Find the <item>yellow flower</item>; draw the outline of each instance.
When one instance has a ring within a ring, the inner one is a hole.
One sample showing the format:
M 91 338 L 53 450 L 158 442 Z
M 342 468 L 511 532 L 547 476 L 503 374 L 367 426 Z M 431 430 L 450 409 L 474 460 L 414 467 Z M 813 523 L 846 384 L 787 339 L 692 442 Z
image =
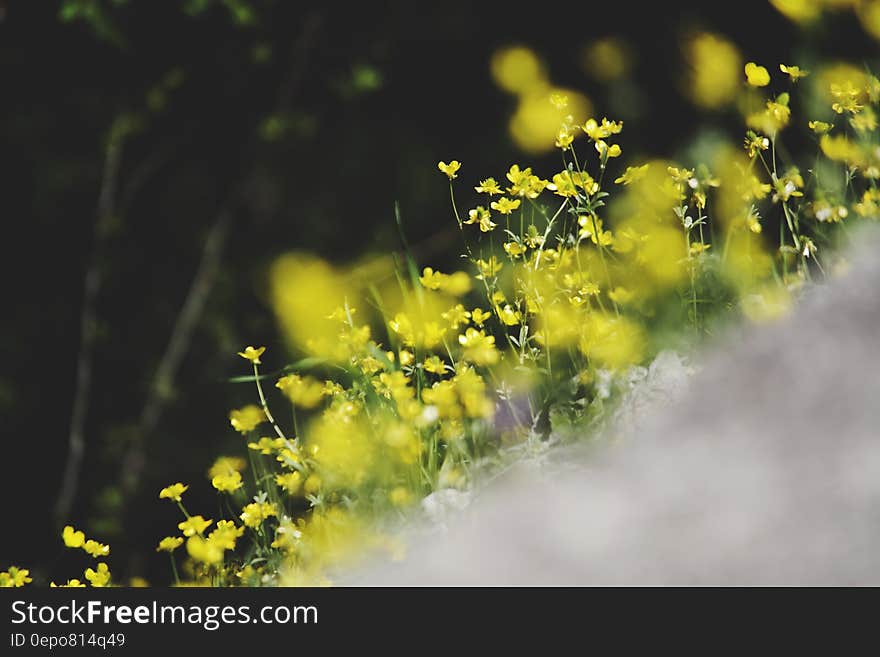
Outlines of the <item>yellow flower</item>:
M 568 148 L 571 144 L 573 142 L 574 136 L 570 129 L 563 127 L 557 133 L 555 144 L 556 147 L 564 150 Z
M 219 491 L 224 492 L 234 492 L 243 486 L 242 478 L 240 473 L 236 471 L 225 474 L 218 474 L 212 478 L 212 486 Z
M 441 317 L 448 322 L 453 329 L 457 329 L 461 324 L 467 324 L 472 314 L 466 310 L 462 304 L 456 304 L 455 306 L 447 311 L 442 313 Z
M 240 472 L 246 470 L 246 462 L 242 457 L 220 456 L 215 461 L 208 472 L 208 477 L 211 478 L 220 475 L 228 474 L 233 471 Z
M 171 553 L 183 544 L 184 540 L 182 537 L 170 537 L 170 536 L 162 539 L 159 543 L 156 549 L 157 552 L 164 551 Z
M 302 476 L 298 471 L 297 471 L 275 475 L 275 483 L 289 494 L 294 495 L 298 493 L 303 483 Z
M 759 87 L 767 86 L 770 81 L 770 76 L 768 71 L 765 67 L 760 66 L 753 62 L 749 62 L 745 65 L 744 69 L 748 84 L 752 86 Z
M 744 142 L 744 146 L 747 151 L 750 158 L 754 158 L 760 152 L 768 149 L 770 145 L 769 139 L 752 131 L 748 131 Z
M 8 571 L 0 572 L 0 588 L 24 587 L 24 585 L 32 582 L 32 578 L 29 577 L 29 570 L 25 569 L 20 569 L 14 566 L 10 566 Z
M 159 494 L 159 499 L 168 499 L 180 503 L 182 494 L 188 489 L 188 486 L 178 482 L 162 489 Z
M 464 349 L 464 359 L 478 365 L 491 365 L 496 363 L 499 359 L 499 355 L 495 346 L 495 336 L 487 335 L 481 330 L 479 331 L 473 328 L 468 328 L 464 335 L 459 335 L 458 339 L 460 344 Z
M 823 153 L 830 159 L 837 161 L 851 163 L 860 162 L 862 155 L 857 143 L 851 142 L 845 135 L 840 135 L 833 137 L 826 134 L 821 137 L 820 142 L 820 147 Z
M 257 451 L 264 455 L 269 455 L 274 451 L 280 450 L 285 447 L 285 442 L 283 438 L 261 437 L 258 442 L 254 443 L 255 442 L 248 443 L 248 448 Z
M 696 242 L 692 242 L 689 248 L 689 256 L 696 256 L 702 254 L 712 247 L 711 246 L 699 241 L 694 241 Z
M 188 517 L 185 521 L 178 524 L 178 527 L 186 537 L 190 537 L 194 535 L 203 533 L 205 529 L 212 524 L 213 520 L 206 520 L 200 515 Z
M 805 77 L 810 74 L 808 71 L 802 70 L 797 66 L 790 66 L 783 64 L 779 64 L 780 71 L 788 75 L 793 82 L 797 82 L 801 78 Z
M 243 434 L 248 433 L 256 428 L 258 425 L 267 420 L 265 413 L 260 407 L 253 405 L 248 405 L 240 409 L 232 410 L 229 414 L 230 423 L 235 430 Z
M 492 255 L 487 262 L 479 258 L 476 262 L 477 267 L 479 270 L 478 280 L 483 280 L 495 277 L 500 272 L 503 267 L 503 263 L 497 257 Z
M 498 183 L 493 177 L 490 177 L 482 181 L 481 181 L 479 185 L 474 188 L 477 193 L 483 193 L 491 195 L 502 194 L 503 192 Z
M 277 509 L 274 503 L 264 502 L 255 502 L 249 504 L 244 507 L 240 517 L 243 523 L 250 528 L 256 529 L 261 526 L 262 522 L 272 516 L 278 516 Z
M 510 326 L 519 324 L 521 319 L 521 315 L 519 311 L 514 308 L 509 304 L 506 304 L 503 308 L 498 310 L 499 317 L 503 324 Z
M 635 167 L 631 166 L 627 167 L 623 174 L 614 181 L 617 184 L 621 184 L 628 185 L 641 179 L 645 176 L 650 165 L 649 163 L 644 165 Z
M 208 535 L 207 540 L 224 550 L 234 550 L 236 545 L 236 540 L 244 534 L 244 527 L 237 527 L 234 522 L 226 520 L 222 520 L 217 523 L 216 528 Z
M 515 210 L 519 208 L 521 203 L 521 199 L 515 199 L 511 200 L 506 197 L 502 197 L 497 201 L 493 201 L 490 205 L 491 208 L 504 215 L 510 215 Z
M 569 103 L 569 99 L 567 95 L 559 92 L 555 92 L 550 94 L 549 101 L 555 108 L 561 110 L 566 108 Z
M 491 313 L 482 311 L 480 308 L 475 308 L 471 313 L 471 319 L 477 326 L 482 327 L 485 321 L 491 317 Z
M 76 588 L 83 588 L 87 586 L 79 581 L 81 580 L 75 579 L 71 579 L 66 583 L 59 586 L 61 587 Z M 50 588 L 60 587 L 53 582 L 50 584 Z
M 91 568 L 87 568 L 84 573 L 84 577 L 90 583 L 92 587 L 105 587 L 109 584 L 111 576 L 107 563 L 101 562 L 97 564 L 97 571 Z
M 603 221 L 600 219 L 593 219 L 589 216 L 584 215 L 579 217 L 579 224 L 581 228 L 579 232 L 580 239 L 589 238 L 594 244 L 602 246 L 610 246 L 613 242 L 613 233 L 609 230 L 603 230 Z
M 215 565 L 223 562 L 223 549 L 215 543 L 195 534 L 189 538 L 186 545 L 187 551 L 192 558 L 207 565 Z
M 622 150 L 620 146 L 616 144 L 610 146 L 603 140 L 597 140 L 594 145 L 602 160 L 618 157 L 622 154 Z
M 314 408 L 320 404 L 325 394 L 325 385 L 310 376 L 303 377 L 297 374 L 292 374 L 283 377 L 276 382 L 276 387 L 282 391 L 294 405 L 306 409 L 310 409 Z
M 409 505 L 412 501 L 413 497 L 409 490 L 401 486 L 393 488 L 389 495 L 389 499 L 394 506 L 401 507 Z
M 109 545 L 101 544 L 100 542 L 89 539 L 81 548 L 93 557 L 98 558 L 96 557 L 108 556 L 110 553 L 110 549 Z
M 253 346 L 247 346 L 243 352 L 238 352 L 238 355 L 254 364 L 261 364 L 260 357 L 265 351 L 265 347 L 254 348 Z
M 426 371 L 437 374 L 445 374 L 445 363 L 437 356 L 431 356 L 424 361 L 423 366 Z
M 85 536 L 84 532 L 75 530 L 72 526 L 68 525 L 63 528 L 62 533 L 62 538 L 66 547 L 73 548 L 79 548 L 83 546 L 85 542 Z
M 503 247 L 506 253 L 513 258 L 517 257 L 525 253 L 526 249 L 523 245 L 517 242 L 512 241 L 504 244 Z
M 442 172 L 447 175 L 450 180 L 451 180 L 457 177 L 457 171 L 460 169 L 461 165 L 456 159 L 447 164 L 441 160 L 438 164 L 438 169 Z
M 469 210 L 468 219 L 462 222 L 466 224 L 478 224 L 482 232 L 489 232 L 496 227 L 495 223 L 491 221 L 491 215 L 489 211 L 482 206 L 477 206 L 476 208 Z

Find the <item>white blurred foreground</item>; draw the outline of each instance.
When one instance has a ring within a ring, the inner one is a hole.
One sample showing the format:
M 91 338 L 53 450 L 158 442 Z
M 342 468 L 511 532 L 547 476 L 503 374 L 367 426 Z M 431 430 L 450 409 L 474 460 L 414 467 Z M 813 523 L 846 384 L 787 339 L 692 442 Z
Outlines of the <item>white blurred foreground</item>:
M 698 370 L 672 398 L 645 404 L 638 418 L 619 417 L 620 440 L 606 450 L 559 449 L 539 470 L 524 464 L 481 492 L 474 504 L 444 516 L 449 530 L 412 540 L 405 561 L 374 565 L 346 583 L 365 585 L 776 584 L 880 585 L 880 258 L 872 247 L 861 249 L 848 274 L 810 292 L 791 316 L 776 324 L 732 330 L 704 354 Z M 450 502 L 463 508 L 465 499 Z

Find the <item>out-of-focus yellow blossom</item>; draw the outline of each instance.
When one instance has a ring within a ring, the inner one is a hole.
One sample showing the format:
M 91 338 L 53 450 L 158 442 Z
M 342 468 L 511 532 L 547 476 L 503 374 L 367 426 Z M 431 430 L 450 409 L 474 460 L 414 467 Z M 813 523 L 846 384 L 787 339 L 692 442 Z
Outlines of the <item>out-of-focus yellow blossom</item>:
M 481 181 L 479 185 L 474 188 L 477 193 L 482 193 L 490 195 L 499 195 L 503 193 L 503 191 L 496 180 L 492 176 L 486 179 Z
M 628 166 L 622 175 L 615 179 L 616 184 L 630 185 L 632 183 L 642 179 L 648 171 L 650 164 L 646 164 L 639 166 Z
M 189 555 L 194 560 L 210 566 L 220 564 L 223 560 L 224 550 L 217 544 L 199 535 L 191 535 L 186 542 L 186 548 Z
M 303 377 L 296 374 L 291 374 L 283 377 L 276 382 L 276 387 L 281 390 L 294 405 L 306 409 L 310 409 L 314 408 L 320 404 L 325 394 L 325 387 L 323 383 L 309 376 Z
M 84 578 L 90 583 L 92 587 L 105 587 L 109 584 L 111 577 L 108 565 L 103 562 L 99 562 L 96 569 L 88 568 L 84 571 Z
M 862 111 L 850 118 L 850 123 L 855 130 L 861 133 L 864 133 L 874 131 L 877 127 L 878 123 L 876 113 L 869 107 L 865 107 Z
M 814 21 L 821 13 L 823 5 L 823 0 L 770 0 L 770 2 L 778 11 L 791 20 L 800 23 L 808 23 Z
M 613 316 L 603 313 L 590 313 L 584 319 L 579 346 L 582 352 L 601 366 L 611 369 L 619 369 L 641 360 L 646 347 L 646 336 L 641 326 L 629 318 L 622 316 Z
M 295 471 L 293 472 L 277 474 L 275 476 L 275 481 L 277 485 L 291 495 L 295 495 L 299 493 L 303 483 L 303 479 L 300 472 Z
M 559 109 L 565 109 L 569 103 L 569 99 L 567 95 L 563 93 L 555 92 L 550 94 L 549 101 L 554 108 Z
M 463 223 L 468 224 L 478 224 L 481 231 L 484 232 L 489 232 L 496 227 L 495 223 L 491 221 L 491 213 L 484 206 L 478 206 L 475 208 L 468 211 L 468 219 L 464 220 Z
M 412 503 L 413 499 L 412 493 L 409 490 L 402 486 L 394 487 L 389 494 L 389 499 L 392 504 L 397 507 L 402 507 L 407 506 Z
M 854 2 L 857 15 L 865 31 L 874 38 L 880 40 L 880 1 L 876 0 L 862 0 Z
M 263 409 L 255 405 L 248 405 L 244 407 L 230 411 L 229 416 L 230 423 L 235 430 L 242 434 L 246 434 L 253 430 L 262 423 L 268 420 Z
M 441 317 L 448 322 L 452 329 L 457 329 L 461 325 L 467 324 L 471 316 L 470 312 L 466 310 L 462 304 L 457 304 L 447 311 L 442 313 Z
M 213 520 L 205 519 L 200 515 L 196 515 L 188 518 L 177 525 L 185 537 L 190 537 L 196 534 L 202 534 L 213 522 Z
M 735 97 L 739 88 L 742 65 L 742 57 L 736 46 L 725 38 L 717 34 L 704 32 L 697 34 L 686 43 L 685 52 L 689 67 L 689 74 L 686 84 L 686 91 L 696 105 L 707 109 L 718 109 L 730 103 Z
M 226 492 L 230 493 L 240 489 L 243 485 L 241 474 L 237 471 L 233 471 L 225 474 L 219 474 L 213 477 L 211 481 L 213 487 L 221 492 Z
M 256 348 L 252 346 L 247 346 L 243 352 L 238 352 L 238 355 L 254 364 L 261 364 L 260 357 L 265 351 L 265 347 Z
M 754 129 L 767 134 L 775 138 L 778 131 L 788 125 L 790 117 L 790 109 L 788 106 L 788 94 L 780 94 L 776 100 L 767 101 L 765 111 L 751 113 L 746 119 L 747 125 Z
M 183 544 L 184 540 L 182 537 L 172 537 L 164 537 L 159 543 L 156 549 L 157 552 L 161 551 L 165 551 L 170 553 L 174 551 Z
M 444 362 L 437 356 L 431 356 L 424 361 L 423 366 L 425 371 L 437 374 L 444 374 L 446 367 Z
M 83 550 L 95 558 L 110 555 L 110 546 L 94 540 L 88 539 L 82 547 Z
M 584 49 L 581 60 L 584 70 L 595 79 L 601 82 L 607 82 L 621 78 L 627 75 L 632 65 L 633 56 L 631 48 L 620 38 L 609 36 L 594 41 Z
M 287 554 L 292 554 L 295 550 L 302 536 L 302 533 L 298 525 L 289 518 L 285 516 L 281 520 L 275 531 L 275 537 L 270 547 L 278 549 Z
M 424 287 L 431 290 L 439 290 L 455 296 L 460 296 L 469 292 L 471 288 L 470 277 L 464 272 L 455 272 L 451 274 L 446 274 L 436 271 L 429 267 L 425 267 L 419 280 Z
M 220 456 L 214 462 L 208 472 L 208 477 L 212 478 L 216 476 L 229 473 L 233 471 L 238 472 L 244 471 L 247 468 L 245 459 L 233 456 Z
M 832 160 L 852 164 L 857 164 L 862 161 L 862 155 L 861 150 L 857 144 L 849 140 L 846 135 L 837 135 L 833 136 L 826 134 L 821 137 L 820 142 L 820 147 L 825 156 Z
M 822 121 L 815 120 L 809 121 L 808 126 L 813 132 L 820 135 L 828 133 L 833 127 L 833 124 L 827 123 Z
M 457 173 L 461 167 L 461 162 L 454 160 L 447 164 L 441 160 L 438 164 L 438 169 L 445 174 L 451 180 L 457 177 Z
M 75 530 L 72 526 L 68 525 L 62 529 L 62 538 L 66 547 L 71 548 L 81 548 L 85 542 L 85 536 L 84 532 Z
M 240 518 L 245 526 L 255 529 L 259 528 L 264 521 L 271 517 L 277 517 L 278 513 L 276 505 L 270 502 L 253 502 L 245 506 L 240 514 Z
M 495 347 L 495 338 L 491 335 L 486 335 L 484 331 L 472 328 L 468 328 L 464 334 L 458 336 L 459 343 L 463 348 L 463 355 L 464 359 L 477 365 L 491 365 L 497 363 L 500 355 Z
M 505 251 L 510 257 L 515 258 L 520 256 L 526 252 L 526 248 L 522 243 L 511 241 L 504 243 L 503 247 Z
M 691 257 L 698 256 L 704 253 L 710 249 L 712 245 L 699 241 L 695 241 L 690 244 L 689 250 L 689 254 Z
M 30 571 L 26 569 L 21 569 L 14 566 L 10 566 L 7 571 L 0 572 L 0 588 L 20 588 L 33 581 L 29 575 Z
M 830 92 L 831 96 L 834 100 L 831 107 L 838 114 L 848 113 L 855 114 L 862 110 L 864 106 L 862 100 L 863 92 L 861 87 L 856 85 L 851 80 L 847 80 L 841 84 L 833 83 L 830 86 Z
M 800 79 L 805 77 L 809 75 L 809 72 L 801 69 L 798 66 L 792 65 L 779 64 L 780 71 L 788 75 L 792 81 L 792 82 L 796 82 Z
M 537 154 L 547 152 L 553 148 L 560 126 L 565 123 L 576 123 L 584 120 L 591 111 L 592 107 L 588 98 L 581 93 L 573 90 L 555 88 L 544 85 L 534 87 L 520 95 L 516 108 L 509 122 L 509 131 L 515 143 L 525 152 Z M 568 96 L 568 105 L 561 109 L 548 101 L 555 94 Z
M 870 188 L 864 191 L 860 201 L 854 204 L 853 208 L 858 215 L 862 217 L 876 217 L 880 216 L 880 190 Z M 823 217 L 820 217 L 820 212 L 816 211 L 816 216 L 822 221 L 836 220 L 831 218 L 833 216 L 837 217 L 837 221 L 841 220 L 846 217 L 846 208 L 841 206 L 833 212 L 829 210 Z
M 513 46 L 497 50 L 491 57 L 490 68 L 493 79 L 497 85 L 508 92 L 522 94 L 537 86 L 542 86 L 546 84 L 546 76 L 543 66 L 534 51 L 524 46 Z
M 770 75 L 768 71 L 765 67 L 759 65 L 754 62 L 749 62 L 745 64 L 744 69 L 748 84 L 757 87 L 763 87 L 768 85 L 770 81 Z

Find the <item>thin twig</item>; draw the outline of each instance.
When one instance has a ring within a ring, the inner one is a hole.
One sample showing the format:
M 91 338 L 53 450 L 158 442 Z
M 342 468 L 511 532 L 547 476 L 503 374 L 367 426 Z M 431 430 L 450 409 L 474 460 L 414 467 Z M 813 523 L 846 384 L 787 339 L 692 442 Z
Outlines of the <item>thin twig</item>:
M 234 214 L 234 206 L 237 201 L 237 192 L 218 211 L 205 241 L 199 265 L 183 304 L 174 324 L 169 341 L 159 363 L 139 420 L 138 431 L 129 445 L 123 460 L 121 484 L 125 492 L 130 492 L 136 488 L 145 463 L 143 444 L 144 438 L 152 434 L 158 424 L 159 418 L 171 398 L 175 380 L 182 361 L 187 351 L 218 273 L 222 256 Z
M 102 265 L 108 230 L 115 214 L 119 170 L 122 157 L 122 141 L 111 139 L 106 148 L 102 177 L 93 232 L 92 253 L 84 280 L 84 296 L 80 319 L 80 341 L 77 359 L 75 387 L 69 431 L 68 454 L 61 479 L 61 484 L 54 508 L 56 522 L 65 521 L 77 492 L 86 443 L 85 428 L 92 386 L 92 376 L 97 329 L 97 302 L 103 279 Z

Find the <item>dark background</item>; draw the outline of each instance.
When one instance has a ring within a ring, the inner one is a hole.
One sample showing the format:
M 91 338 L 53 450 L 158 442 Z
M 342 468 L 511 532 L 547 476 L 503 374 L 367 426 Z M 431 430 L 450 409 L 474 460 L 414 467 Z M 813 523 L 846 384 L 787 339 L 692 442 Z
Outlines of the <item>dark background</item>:
M 587 92 L 599 114 L 625 119 L 624 152 L 672 155 L 709 122 L 739 135 L 739 119 L 731 114 L 699 115 L 682 95 L 682 37 L 693 28 L 721 32 L 739 45 L 745 57 L 770 65 L 794 61 L 806 42 L 841 56 L 863 56 L 872 46 L 851 15 L 843 15 L 805 35 L 764 2 L 593 3 L 549 5 L 418 3 L 314 3 L 253 1 L 254 19 L 243 24 L 222 4 L 208 2 L 193 16 L 172 0 L 92 3 L 105 8 L 100 21 L 60 15 L 60 1 L 11 0 L 0 4 L 0 201 L 3 289 L 0 330 L 0 497 L 8 508 L 0 539 L 0 568 L 10 563 L 31 568 L 38 578 L 67 579 L 83 567 L 62 549 L 59 527 L 68 521 L 114 546 L 110 562 L 118 579 L 143 574 L 156 583 L 168 582 L 167 558 L 152 551 L 156 541 L 176 528 L 177 510 L 156 498 L 159 488 L 176 480 L 192 483 L 191 506 L 209 515 L 217 504 L 205 479 L 206 469 L 218 454 L 244 454 L 244 446 L 225 418 L 229 408 L 253 401 L 252 388 L 223 382 L 247 369 L 235 353 L 245 344 L 267 344 L 272 367 L 291 357 L 280 340 L 265 295 L 265 266 L 285 250 L 304 249 L 341 263 L 365 252 L 399 248 L 392 207 L 398 201 L 409 238 L 435 267 L 456 258 L 447 186 L 435 163 L 454 158 L 463 161 L 462 184 L 505 172 L 509 163 L 537 164 L 546 175 L 559 157 L 533 158 L 516 151 L 505 129 L 516 99 L 495 87 L 489 73 L 489 55 L 500 46 L 521 42 L 542 54 L 553 83 Z M 79 489 L 63 519 L 53 515 L 68 449 L 86 274 L 91 265 L 102 281 L 95 298 L 94 368 L 84 431 L 86 445 Z M 580 65 L 581 48 L 606 34 L 626 38 L 637 55 L 627 104 L 614 106 L 609 89 L 586 76 Z M 154 380 L 210 234 L 227 230 L 176 371 L 158 392 Z M 137 129 L 122 141 L 113 211 L 99 209 L 109 130 L 120 117 L 136 118 Z M 276 112 L 287 129 L 266 140 L 265 120 Z M 133 443 L 144 465 L 136 482 L 127 479 Z M 271 56 L 255 62 L 254 50 Z

